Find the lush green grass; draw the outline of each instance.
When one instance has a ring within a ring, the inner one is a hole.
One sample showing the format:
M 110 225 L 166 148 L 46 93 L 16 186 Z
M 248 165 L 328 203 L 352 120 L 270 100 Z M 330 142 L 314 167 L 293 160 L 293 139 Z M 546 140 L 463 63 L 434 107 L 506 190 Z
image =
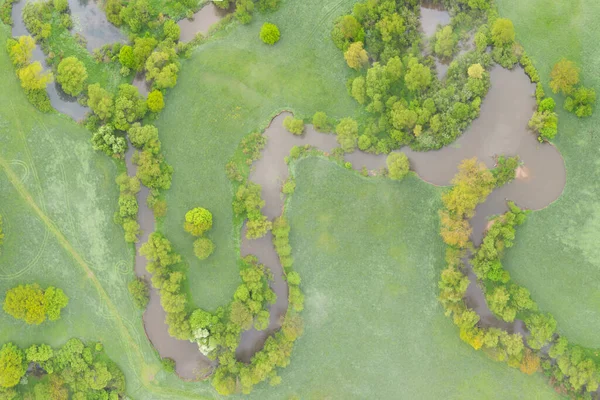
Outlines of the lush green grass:
M 436 298 L 439 274 L 444 265 L 444 248 L 438 233 L 437 209 L 441 206 L 440 198 L 441 190 L 425 183 L 413 176 L 400 183 L 384 180 L 365 179 L 326 160 L 307 158 L 297 166 L 297 187 L 288 209 L 295 266 L 302 278 L 302 288 L 306 295 L 304 336 L 298 340 L 290 365 L 282 372 L 283 384 L 273 390 L 262 385 L 256 393 L 256 399 L 285 399 L 292 395 L 305 399 L 518 399 L 550 399 L 558 397 L 539 374 L 528 376 L 501 363 L 494 362 L 459 339 L 458 330 L 445 315 Z
M 183 63 L 177 86 L 166 97 L 167 106 L 157 122 L 166 159 L 174 166 L 173 186 L 166 194 L 169 210 L 162 229 L 190 264 L 189 275 L 193 298 L 198 306 L 212 309 L 229 301 L 239 282 L 237 262 L 239 233 L 233 223 L 231 186 L 225 175 L 225 167 L 243 136 L 267 123 L 275 112 L 283 108 L 290 108 L 307 117 L 320 110 L 336 117 L 358 115 L 358 107 L 346 92 L 345 83 L 349 73 L 341 54 L 334 46 L 329 37 L 332 23 L 336 16 L 351 9 L 353 0 L 330 3 L 311 0 L 302 2 L 285 1 L 279 11 L 266 17 L 256 16 L 252 23 L 246 26 L 236 26 L 227 36 L 203 45 L 189 61 Z M 201 262 L 194 257 L 192 249 L 193 238 L 182 229 L 185 212 L 196 205 L 208 208 L 214 215 L 213 228 L 209 235 L 216 244 L 216 251 L 208 260 Z M 274 46 L 265 45 L 258 37 L 260 26 L 267 19 L 280 27 L 282 40 Z
M 3 80 L 3 94 L 0 99 L 0 210 L 4 223 L 5 241 L 0 258 L 0 296 L 1 300 L 9 288 L 19 284 L 37 282 L 44 286 L 52 285 L 62 288 L 71 300 L 60 321 L 31 326 L 0 312 L 0 343 L 11 341 L 23 347 L 36 343 L 47 343 L 60 347 L 68 338 L 77 337 L 90 341 L 102 341 L 109 356 L 116 361 L 126 375 L 128 393 L 135 399 L 187 398 L 177 390 L 184 388 L 190 393 L 208 391 L 207 384 L 186 385 L 174 376 L 160 371 L 160 363 L 145 335 L 140 311 L 135 309 L 127 289 L 127 282 L 133 278 L 133 250 L 124 243 L 122 229 L 111 221 L 117 205 L 118 191 L 114 181 L 117 171 L 117 165 L 104 155 L 93 151 L 89 141 L 90 134 L 66 117 L 39 113 L 28 103 L 16 78 L 6 52 L 0 50 L 0 69 Z M 0 42 L 6 42 L 9 32 L 0 26 Z
M 562 110 L 563 96 L 555 96 L 559 109 L 559 133 L 555 142 L 565 159 L 567 170 L 567 184 L 562 197 L 545 210 L 532 213 L 525 225 L 519 229 L 515 247 L 508 252 L 505 264 L 516 282 L 529 288 L 534 298 L 543 310 L 550 312 L 556 317 L 560 331 L 572 341 L 587 346 L 600 347 L 600 292 L 597 285 L 600 280 L 600 177 L 598 154 L 600 146 L 600 113 L 597 109 L 591 118 L 581 120 Z M 600 28 L 593 18 L 600 14 L 600 3 L 593 0 L 557 0 L 552 2 L 537 0 L 499 0 L 500 15 L 513 19 L 517 32 L 517 37 L 532 58 L 540 72 L 548 92 L 549 73 L 554 63 L 562 57 L 566 57 L 580 64 L 583 83 L 600 93 L 600 50 L 597 45 L 600 34 Z

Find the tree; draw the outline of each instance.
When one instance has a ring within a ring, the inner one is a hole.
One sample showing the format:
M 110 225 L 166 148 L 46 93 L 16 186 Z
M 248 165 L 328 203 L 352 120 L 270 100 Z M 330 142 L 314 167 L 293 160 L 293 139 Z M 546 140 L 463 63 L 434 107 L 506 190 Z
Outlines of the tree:
M 408 174 L 410 166 L 408 158 L 404 153 L 400 152 L 395 152 L 388 155 L 386 162 L 388 170 L 388 175 L 391 179 L 396 180 L 401 180 Z
M 278 27 L 274 24 L 266 22 L 262 26 L 260 32 L 260 39 L 265 43 L 269 45 L 273 45 L 280 40 L 280 32 Z
M 573 86 L 579 82 L 579 70 L 574 62 L 568 60 L 564 58 L 554 65 L 550 75 L 551 79 L 549 84 L 553 92 L 556 93 L 561 92 L 565 94 L 569 94 L 573 91 Z
M 349 43 L 352 42 L 362 41 L 364 38 L 364 31 L 359 21 L 352 15 L 345 15 L 337 21 L 332 32 L 332 37 L 337 47 L 341 49 L 346 49 Z
M 331 130 L 326 113 L 322 112 L 316 112 L 313 117 L 312 122 L 313 125 L 316 130 L 320 132 L 328 132 Z
M 533 352 L 529 349 L 525 349 L 525 353 L 520 365 L 520 371 L 531 376 L 534 373 L 539 369 L 540 363 L 540 358 Z
M 67 306 L 69 299 L 65 294 L 62 289 L 57 288 L 50 286 L 45 290 L 44 295 L 44 299 L 46 311 L 47 316 L 50 321 L 57 321 L 60 317 L 61 310 Z
M 174 48 L 167 45 L 163 45 L 149 55 L 145 65 L 147 81 L 153 81 L 153 84 L 156 89 L 162 89 L 174 87 L 176 85 L 179 69 L 179 65 L 177 59 L 177 55 Z
M 147 304 L 149 300 L 149 290 L 147 282 L 143 278 L 137 277 L 128 284 L 128 289 L 133 299 L 135 306 L 140 309 L 145 309 Z
M 477 79 L 481 79 L 483 77 L 483 73 L 485 72 L 484 68 L 478 63 L 474 64 L 472 64 L 468 69 L 468 76 L 471 78 Z
M 9 53 L 12 62 L 15 66 L 19 68 L 29 64 L 32 54 L 32 52 L 35 47 L 35 41 L 32 37 L 28 36 L 22 36 L 18 38 L 18 41 L 9 42 Z M 12 47 L 10 44 L 12 42 Z
M 146 63 L 146 61 L 157 45 L 157 40 L 152 37 L 145 37 L 143 38 L 139 37 L 135 39 L 133 49 L 133 65 L 132 69 L 134 69 L 137 71 L 142 71 Z
M 128 136 L 133 146 L 139 149 L 148 151 L 154 154 L 158 154 L 161 148 L 161 144 L 158 135 L 158 129 L 152 125 L 145 125 L 143 126 L 139 123 L 134 123 L 128 131 Z
M 340 145 L 345 152 L 349 153 L 354 151 L 356 147 L 357 140 L 358 134 L 358 123 L 353 119 L 348 117 L 342 119 L 336 128 L 337 140 Z
M 180 28 L 178 24 L 173 20 L 171 19 L 167 19 L 163 25 L 163 38 L 165 39 L 169 39 L 175 43 L 175 42 L 179 41 L 180 37 Z
M 66 0 L 53 0 L 54 9 L 60 13 L 61 13 L 65 12 L 68 8 L 68 1 Z
M 57 75 L 56 79 L 66 93 L 75 96 L 79 95 L 83 90 L 85 82 L 88 76 L 87 71 L 84 64 L 75 57 L 71 56 L 64 59 L 59 63 Z
M 111 94 L 100 86 L 100 84 L 96 83 L 88 86 L 88 105 L 95 114 L 102 120 L 108 120 L 112 116 L 113 110 L 113 99 Z
M 368 55 L 366 51 L 363 47 L 363 42 L 353 42 L 348 48 L 344 54 L 344 57 L 349 67 L 354 69 L 359 70 L 368 63 Z
M 118 93 L 115 102 L 115 109 L 113 119 L 113 123 L 115 128 L 122 131 L 126 131 L 130 128 L 130 124 L 144 117 L 147 111 L 147 107 L 145 99 L 139 95 L 138 89 L 134 86 L 129 84 L 121 84 L 118 89 Z
M 304 124 L 303 120 L 299 118 L 295 118 L 291 116 L 286 116 L 286 117 L 283 122 L 283 124 L 284 128 L 295 135 L 302 135 L 304 132 Z
M 184 227 L 185 231 L 190 233 L 194 236 L 202 236 L 206 232 L 211 229 L 212 225 L 212 214 L 207 209 L 200 207 L 196 207 L 187 212 L 185 216 L 185 220 Z
M 130 69 L 136 69 L 136 64 L 134 58 L 133 48 L 129 45 L 123 45 L 120 50 L 119 55 L 119 60 L 122 65 Z
M 103 125 L 93 135 L 91 139 L 93 149 L 103 151 L 106 155 L 111 156 L 120 155 L 124 154 L 127 148 L 127 143 L 124 137 L 116 135 L 111 125 Z
M 564 106 L 565 110 L 574 113 L 579 117 L 584 117 L 591 116 L 593 112 L 593 106 L 595 102 L 596 98 L 596 94 L 594 89 L 592 88 L 579 87 L 573 92 L 571 96 L 566 99 Z
M 45 73 L 42 72 L 43 68 L 40 62 L 36 61 L 18 70 L 18 75 L 21 82 L 21 86 L 27 91 L 29 91 L 45 89 L 47 85 L 53 81 L 53 74 L 49 71 Z
M 360 104 L 364 104 L 367 100 L 366 93 L 366 82 L 364 76 L 358 76 L 352 81 L 351 94 L 354 99 Z
M 44 292 L 38 284 L 22 285 L 9 289 L 4 300 L 3 307 L 4 311 L 15 318 L 23 320 L 28 324 L 33 324 L 38 325 L 45 321 L 46 317 L 46 308 L 44 296 Z
M 0 350 L 0 387 L 5 388 L 10 388 L 15 386 L 20 382 L 21 378 L 25 375 L 27 368 L 24 358 L 23 351 L 12 343 L 5 343 Z
M 147 102 L 148 108 L 151 112 L 159 113 L 164 107 L 164 101 L 162 92 L 158 90 L 154 90 L 148 94 Z
M 450 58 L 455 53 L 457 41 L 453 33 L 452 26 L 447 24 L 446 26 L 436 32 L 435 36 L 435 40 L 434 51 L 437 56 L 444 58 Z
M 536 313 L 525 320 L 526 326 L 530 332 L 530 336 L 528 338 L 528 343 L 531 348 L 536 350 L 540 349 L 550 342 L 556 328 L 556 320 L 549 314 L 545 315 L 540 313 Z
M 498 18 L 494 23 L 491 34 L 492 36 L 492 41 L 495 46 L 502 47 L 509 45 L 512 45 L 515 39 L 515 32 L 513 23 L 510 19 L 502 18 Z
M 432 78 L 431 72 L 430 68 L 418 62 L 418 59 L 413 57 L 408 63 L 408 67 L 407 72 L 405 75 L 405 83 L 407 88 L 412 91 L 420 91 L 425 89 L 431 84 Z
M 208 258 L 213 252 L 215 247 L 214 243 L 208 238 L 201 237 L 194 241 L 194 254 L 201 260 Z

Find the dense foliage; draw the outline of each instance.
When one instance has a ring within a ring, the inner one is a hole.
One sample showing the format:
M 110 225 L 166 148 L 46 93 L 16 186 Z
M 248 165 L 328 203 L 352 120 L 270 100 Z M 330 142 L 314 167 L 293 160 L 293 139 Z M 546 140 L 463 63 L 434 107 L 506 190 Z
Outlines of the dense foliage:
M 278 27 L 274 24 L 266 22 L 262 26 L 260 32 L 260 39 L 265 43 L 269 45 L 273 45 L 280 40 L 280 32 Z
M 295 135 L 302 135 L 304 132 L 304 122 L 302 119 L 293 117 L 294 116 L 288 116 L 284 119 L 283 124 L 284 128 Z
M 128 289 L 130 293 L 137 308 L 144 310 L 149 300 L 149 290 L 147 282 L 143 278 L 137 277 L 128 284 Z
M 3 304 L 4 311 L 15 318 L 23 320 L 28 324 L 39 325 L 47 319 L 54 322 L 60 318 L 61 310 L 67 306 L 69 299 L 62 290 L 51 286 L 44 290 L 36 283 L 33 284 L 19 285 L 7 291 Z
M 90 399 L 117 400 L 125 397 L 125 377 L 116 364 L 106 357 L 101 342 L 86 346 L 82 341 L 76 338 L 71 338 L 60 349 L 54 349 L 46 344 L 32 345 L 24 351 L 11 343 L 5 343 L 0 351 L 0 386 L 6 389 L 1 393 L 3 399 L 14 399 L 19 398 L 34 399 L 65 399 L 70 398 L 76 400 Z M 27 375 L 32 375 L 28 385 L 15 386 L 23 379 L 27 383 Z M 47 379 L 39 378 L 47 375 Z
M 75 57 L 66 57 L 59 63 L 57 75 L 56 77 L 57 81 L 65 92 L 73 96 L 78 96 L 83 91 L 88 75 L 84 64 Z

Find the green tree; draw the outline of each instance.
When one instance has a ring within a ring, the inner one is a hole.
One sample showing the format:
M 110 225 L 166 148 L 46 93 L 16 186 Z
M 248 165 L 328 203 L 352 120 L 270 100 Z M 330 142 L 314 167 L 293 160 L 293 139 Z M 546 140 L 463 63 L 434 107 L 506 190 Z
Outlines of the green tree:
M 165 106 L 162 92 L 158 90 L 154 90 L 148 94 L 147 103 L 148 109 L 152 112 L 159 113 Z
M 149 299 L 149 290 L 147 282 L 143 278 L 137 277 L 128 284 L 128 289 L 133 299 L 135 306 L 140 309 L 145 309 L 148 303 Z
M 580 87 L 575 89 L 571 96 L 566 99 L 564 105 L 565 110 L 574 113 L 579 117 L 584 117 L 591 116 L 593 112 L 593 107 L 596 99 L 596 95 L 595 90 L 591 88 Z
M 27 91 L 29 91 L 45 89 L 47 85 L 53 81 L 53 74 L 49 71 L 44 73 L 42 66 L 40 62 L 36 61 L 18 70 L 18 75 L 21 82 L 21 86 Z
M 211 229 L 212 225 L 212 214 L 206 209 L 201 207 L 197 207 L 188 211 L 185 216 L 185 220 L 184 227 L 185 231 L 190 233 L 194 236 L 202 236 L 206 232 Z
M 262 26 L 260 32 L 260 39 L 265 43 L 270 45 L 274 45 L 276 43 L 280 40 L 280 32 L 278 27 L 274 24 L 266 22 Z
M 158 44 L 157 40 L 152 37 L 145 37 L 143 38 L 139 37 L 135 39 L 133 49 L 133 67 L 129 67 L 139 72 L 143 70 L 145 66 L 146 61 Z
M 20 36 L 16 42 L 16 40 L 10 41 L 9 39 L 9 53 L 12 63 L 17 67 L 22 67 L 28 64 L 31 60 L 32 52 L 35 47 L 35 42 L 33 38 L 29 36 Z
M 118 156 L 124 154 L 127 149 L 127 143 L 124 137 L 116 135 L 111 125 L 104 125 L 97 130 L 93 135 L 91 139 L 93 149 L 102 151 L 109 156 Z
M 171 19 L 167 19 L 163 25 L 163 39 L 169 39 L 174 42 L 175 42 L 179 41 L 180 37 L 180 28 L 178 24 L 173 20 Z
M 83 91 L 85 83 L 88 77 L 87 71 L 84 64 L 75 57 L 70 56 L 63 59 L 59 64 L 56 79 L 66 93 L 76 97 L 78 95 Z
M 107 120 L 111 118 L 113 111 L 113 98 L 111 94 L 100 86 L 100 84 L 96 83 L 88 86 L 88 105 L 95 114 L 102 120 Z
M 573 86 L 579 82 L 579 70 L 574 62 L 568 60 L 564 58 L 555 64 L 550 74 L 551 79 L 549 84 L 553 92 L 556 93 L 561 92 L 565 94 L 569 94 L 573 91 Z
M 174 87 L 176 85 L 179 69 L 179 64 L 177 60 L 177 55 L 174 48 L 166 45 L 160 47 L 149 55 L 145 65 L 146 71 L 146 80 L 153 81 L 153 86 L 157 89 L 162 89 Z
M 158 134 L 158 129 L 153 125 L 142 125 L 139 123 L 133 123 L 128 131 L 128 136 L 133 146 L 139 149 L 148 151 L 154 154 L 159 154 L 161 147 L 161 145 Z
M 50 286 L 45 290 L 44 295 L 44 299 L 46 311 L 47 316 L 50 321 L 57 321 L 60 317 L 61 310 L 67 306 L 69 299 L 63 291 L 62 289 L 57 288 Z
M 61 13 L 65 12 L 68 8 L 68 1 L 66 0 L 53 0 L 54 9 L 60 13 Z
M 388 175 L 391 179 L 396 180 L 401 180 L 407 175 L 409 171 L 410 165 L 408 158 L 404 153 L 400 152 L 395 152 L 388 155 L 386 162 L 388 170 Z
M 471 78 L 477 79 L 481 79 L 483 77 L 483 73 L 485 72 L 484 68 L 478 63 L 474 64 L 472 64 L 468 69 L 468 76 Z
M 368 63 L 368 55 L 366 51 L 363 47 L 363 42 L 353 42 L 348 48 L 344 54 L 344 57 L 349 67 L 354 69 L 359 70 Z
M 364 40 L 364 31 L 359 21 L 352 15 L 346 15 L 341 17 L 336 23 L 332 32 L 332 37 L 337 47 L 345 50 L 350 43 Z
M 336 127 L 337 140 L 341 147 L 345 152 L 349 153 L 354 151 L 356 147 L 358 135 L 358 123 L 353 119 L 348 117 L 342 119 Z
M 136 69 L 136 64 L 134 58 L 133 47 L 129 45 L 125 45 L 121 47 L 119 54 L 119 60 L 122 65 L 130 69 Z
M 126 131 L 130 128 L 130 124 L 144 117 L 147 111 L 146 100 L 139 94 L 138 90 L 135 86 L 127 84 L 121 84 L 118 89 L 118 93 L 115 102 L 115 109 L 113 119 L 113 123 L 115 128 L 122 131 Z
M 295 135 L 302 135 L 304 132 L 304 124 L 303 120 L 299 118 L 295 118 L 292 116 L 286 116 L 286 117 L 283 122 L 283 124 L 284 128 Z
M 444 58 L 451 58 L 454 53 L 456 49 L 457 42 L 456 38 L 453 33 L 452 27 L 451 25 L 447 25 L 436 32 L 435 39 L 434 51 L 437 56 Z
M 366 93 L 366 82 L 364 76 L 358 76 L 352 81 L 351 94 L 354 99 L 360 104 L 364 104 L 367 100 Z
M 316 112 L 313 117 L 312 122 L 313 125 L 316 130 L 320 132 L 328 132 L 331 130 L 326 113 L 322 112 Z
M 25 363 L 23 351 L 12 343 L 5 343 L 0 350 L 0 387 L 5 388 L 10 388 L 17 385 L 25 374 L 27 369 L 27 364 Z
M 509 45 L 512 45 L 515 39 L 515 32 L 513 23 L 510 19 L 502 18 L 498 18 L 494 23 L 491 33 L 492 41 L 495 46 L 502 47 Z
M 208 238 L 201 237 L 194 241 L 194 254 L 201 260 L 208 258 L 213 252 L 215 247 L 214 243 Z
M 430 68 L 418 62 L 418 59 L 413 57 L 409 60 L 408 65 L 407 72 L 405 75 L 405 83 L 407 88 L 412 91 L 421 91 L 427 88 L 431 84 L 432 78 L 431 72 Z
M 526 327 L 530 331 L 530 335 L 528 338 L 528 344 L 532 349 L 539 350 L 551 341 L 553 335 L 556 329 L 556 320 L 549 314 L 536 313 L 525 319 Z
M 4 311 L 15 318 L 23 320 L 28 324 L 33 324 L 38 325 L 45 321 L 46 317 L 46 308 L 44 296 L 44 292 L 38 284 L 28 284 L 15 287 L 8 290 L 3 305 Z

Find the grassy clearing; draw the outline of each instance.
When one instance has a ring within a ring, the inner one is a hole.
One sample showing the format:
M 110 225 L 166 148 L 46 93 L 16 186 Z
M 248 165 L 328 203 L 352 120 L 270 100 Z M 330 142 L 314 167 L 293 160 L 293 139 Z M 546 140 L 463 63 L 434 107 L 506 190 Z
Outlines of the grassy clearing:
M 532 213 L 525 225 L 519 231 L 515 247 L 507 253 L 505 264 L 516 282 L 530 289 L 533 297 L 542 309 L 552 313 L 557 320 L 559 330 L 573 342 L 590 347 L 600 347 L 600 294 L 597 283 L 600 279 L 600 204 L 600 167 L 597 160 L 597 153 L 600 146 L 600 113 L 597 109 L 592 117 L 582 120 L 562 110 L 563 96 L 555 96 L 559 110 L 559 133 L 555 142 L 565 159 L 567 170 L 567 184 L 562 197 L 545 210 Z M 581 68 L 582 84 L 593 87 L 600 94 L 600 50 L 597 45 L 600 29 L 593 16 L 600 14 L 600 3 L 592 0 L 546 2 L 539 0 L 508 1 L 498 0 L 500 15 L 513 19 L 519 39 L 538 68 L 548 94 L 549 74 L 552 66 L 563 56 L 576 62 Z
M 231 186 L 225 175 L 225 166 L 233 154 L 243 136 L 266 124 L 277 109 L 290 108 L 305 116 L 311 116 L 316 111 L 324 111 L 336 118 L 358 114 L 358 108 L 346 91 L 345 82 L 350 73 L 342 57 L 329 38 L 332 23 L 337 16 L 351 9 L 353 1 L 349 0 L 327 3 L 312 0 L 303 2 L 284 1 L 279 12 L 266 16 L 256 15 L 252 23 L 246 26 L 238 26 L 225 37 L 208 43 L 197 50 L 191 60 L 183 63 L 177 86 L 166 97 L 167 106 L 157 122 L 165 155 L 174 168 L 173 187 L 165 194 L 170 209 L 161 228 L 190 265 L 188 274 L 193 298 L 198 306 L 213 309 L 229 301 L 239 282 L 237 262 L 238 256 L 239 225 L 234 225 L 231 206 L 232 194 Z M 192 249 L 193 238 L 182 229 L 185 212 L 196 205 L 208 208 L 214 215 L 213 228 L 209 235 L 216 245 L 215 253 L 206 261 L 201 262 L 194 257 Z M 265 45 L 258 37 L 261 24 L 267 20 L 278 25 L 283 38 L 274 46 Z
M 289 367 L 282 371 L 283 385 L 273 389 L 262 386 L 252 394 L 261 399 L 285 399 L 295 395 L 303 399 L 363 399 L 367 398 L 396 399 L 549 399 L 558 398 L 540 374 L 529 376 L 489 359 L 460 340 L 456 328 L 444 314 L 436 298 L 438 276 L 443 266 L 443 245 L 438 234 L 437 209 L 441 206 L 439 189 L 424 183 L 413 175 L 399 183 L 383 180 L 366 179 L 325 160 L 310 158 L 300 162 L 297 168 L 297 188 L 289 204 L 288 215 L 292 229 L 291 238 L 296 267 L 302 278 L 302 287 L 305 292 L 305 334 L 298 341 Z
M 0 50 L 0 69 L 3 79 L 3 94 L 0 98 L 0 212 L 3 217 L 6 238 L 0 258 L 0 298 L 4 298 L 6 290 L 21 283 L 39 282 L 43 287 L 50 285 L 62 288 L 70 298 L 69 306 L 63 311 L 61 320 L 36 326 L 28 326 L 4 313 L 0 313 L 0 343 L 11 341 L 23 347 L 37 342 L 60 346 L 70 337 L 79 337 L 85 340 L 103 342 L 109 356 L 119 364 L 126 376 L 128 393 L 134 398 L 151 399 L 194 398 L 192 393 L 208 391 L 206 384 L 191 386 L 160 370 L 160 363 L 145 336 L 140 312 L 134 307 L 126 286 L 133 277 L 133 251 L 123 240 L 121 228 L 111 221 L 117 204 L 118 190 L 114 182 L 117 171 L 116 164 L 102 154 L 94 153 L 89 142 L 89 133 L 64 116 L 38 113 L 27 101 L 14 74 L 6 52 Z M 5 42 L 10 32 L 1 28 L 0 41 Z M 187 394 L 181 394 L 180 389 L 185 389 Z

